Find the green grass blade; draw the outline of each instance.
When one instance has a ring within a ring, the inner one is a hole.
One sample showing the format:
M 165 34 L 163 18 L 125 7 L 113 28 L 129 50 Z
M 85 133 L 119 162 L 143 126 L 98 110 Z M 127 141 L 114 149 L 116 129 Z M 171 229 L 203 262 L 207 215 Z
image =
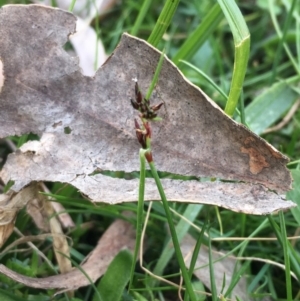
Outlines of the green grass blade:
M 25 135 L 22 135 L 19 139 L 16 147 L 19 148 L 29 140 L 29 135 L 27 134 L 23 134 Z
M 279 42 L 279 44 L 277 48 L 275 53 L 271 76 L 269 81 L 271 85 L 274 81 L 276 76 L 277 68 L 279 64 L 279 62 L 282 56 L 282 52 L 284 47 L 288 31 L 290 27 L 290 25 L 292 21 L 292 16 L 298 0 L 293 0 L 290 8 L 288 14 L 287 18 L 285 18 L 285 20 L 283 28 L 283 32 Z M 271 1 L 269 1 L 270 10 L 274 11 L 273 10 L 273 5 L 271 5 Z M 273 11 L 272 16 L 273 14 L 273 20 L 275 19 L 275 15 Z
M 130 274 L 130 279 L 129 284 L 128 291 L 130 291 L 132 287 L 134 274 L 135 266 L 137 259 L 140 246 L 141 239 L 143 226 L 144 204 L 145 184 L 146 171 L 145 154 L 146 150 L 142 149 L 140 149 L 140 170 L 139 191 L 139 195 L 137 207 L 137 212 L 136 233 L 136 240 L 131 269 Z
M 287 242 L 289 255 L 290 255 L 290 262 L 294 272 L 298 279 L 299 282 L 300 280 L 300 259 L 299 254 L 298 254 L 290 243 L 291 242 Z M 282 250 L 284 247 L 283 245 L 287 243 L 282 240 L 282 238 L 280 229 L 278 226 L 271 215 L 268 217 L 270 224 L 272 227 L 277 238 L 279 243 L 280 243 Z
M 251 261 L 248 261 L 243 264 L 239 270 L 234 273 L 229 286 L 228 287 L 224 295 L 224 297 L 229 297 L 231 294 L 234 288 L 238 283 L 241 279 L 242 276 L 245 275 L 247 270 L 248 270 L 251 263 Z
M 274 8 L 275 7 L 274 2 L 273 0 L 269 0 L 268 3 L 268 5 L 272 21 L 277 34 L 280 39 L 281 39 L 283 35 L 279 25 L 276 18 L 276 14 Z M 297 63 L 297 59 L 295 59 L 292 53 L 287 44 L 283 41 L 283 44 L 282 42 L 285 51 L 291 62 L 297 74 L 300 75 L 300 67 Z
M 217 90 L 224 99 L 226 102 L 228 99 L 228 97 L 226 93 L 213 81 L 211 77 L 207 76 L 203 71 L 186 61 L 183 60 L 179 61 L 185 64 L 194 70 L 202 76 L 207 82 L 208 83 Z M 241 115 L 241 113 L 237 108 L 235 109 L 238 115 Z M 244 123 L 242 124 L 246 124 L 248 123 Z
M 185 264 L 180 247 L 179 242 L 174 224 L 171 212 L 169 208 L 169 205 L 160 180 L 155 166 L 153 162 L 150 162 L 149 164 L 151 171 L 152 175 L 154 179 L 160 195 L 168 222 L 172 239 L 172 240 L 176 255 L 184 281 L 186 287 L 186 291 L 185 293 L 189 294 L 189 296 L 192 301 L 196 301 L 197 299 L 192 286 Z
M 72 0 L 69 6 L 68 10 L 71 12 L 72 12 L 76 3 L 76 0 Z
M 180 61 L 194 70 L 202 76 L 212 87 L 220 93 L 225 100 L 228 100 L 228 95 L 214 82 L 212 78 L 207 75 L 198 68 L 186 61 L 182 60 Z
M 252 131 L 259 135 L 270 126 L 272 125 L 283 116 L 283 114 L 287 112 L 297 99 L 298 95 L 285 81 L 281 81 L 283 82 L 276 83 L 271 87 L 252 101 L 245 109 L 246 121 Z
M 122 295 L 127 284 L 130 278 L 130 268 L 132 264 L 133 260 L 132 254 L 127 250 L 121 250 L 118 254 L 113 260 L 110 264 L 105 274 L 101 280 L 98 285 L 98 289 L 103 301 L 117 301 L 121 300 Z M 97 296 L 94 296 L 93 301 L 98 301 Z
M 136 19 L 134 24 L 130 32 L 131 35 L 137 35 L 138 31 L 139 30 L 144 19 L 149 10 L 150 5 L 152 1 L 150 0 L 145 0 L 145 2 L 144 0 L 141 8 L 140 8 L 138 16 Z
M 291 209 L 291 211 L 293 215 L 295 220 L 298 224 L 298 228 L 300 225 L 300 170 L 293 170 L 291 171 L 293 180 L 292 186 L 293 184 L 293 189 L 287 193 L 287 199 L 290 200 L 294 201 L 298 206 L 294 208 Z
M 250 292 L 259 292 L 261 288 L 262 287 L 263 287 L 266 281 L 265 277 L 267 272 L 269 268 L 269 264 L 264 264 L 260 269 L 255 275 L 251 282 L 252 283 L 249 283 L 247 290 Z
M 212 33 L 216 29 L 223 17 L 222 11 L 219 5 L 215 4 L 195 30 L 192 32 L 179 49 L 173 58 L 173 62 L 177 65 L 179 64 L 180 60 L 187 60 L 191 58 L 199 49 Z
M 213 263 L 214 263 L 212 255 L 212 249 L 210 236 L 209 235 L 208 246 L 209 258 L 209 262 L 210 280 L 211 286 L 210 288 L 212 296 L 212 300 L 215 301 L 219 300 L 218 299 L 217 291 L 216 286 L 215 278 L 214 273 L 214 268 Z
M 298 251 L 292 246 L 290 242 L 288 242 L 288 250 L 290 254 L 290 258 L 291 266 L 293 270 L 293 271 L 297 277 L 298 282 L 300 282 L 300 256 Z
M 192 277 L 196 264 L 202 242 L 207 225 L 207 223 L 206 221 L 202 227 L 201 231 L 198 238 L 194 249 L 193 252 L 189 269 L 189 273 L 190 277 Z
M 249 127 L 248 123 L 246 121 L 245 108 L 244 99 L 244 95 L 243 91 L 242 91 L 240 99 L 240 112 L 239 116 L 240 114 L 241 123 L 246 126 Z
M 299 67 L 300 65 L 300 22 L 297 22 L 296 25 L 296 42 L 297 56 L 298 60 L 297 61 Z
M 22 297 L 20 297 L 10 292 L 6 289 L 1 289 L 0 287 L 0 300 L 5 301 L 24 301 L 24 298 Z
M 288 242 L 286 230 L 284 215 L 282 211 L 280 211 L 279 214 L 280 221 L 280 225 L 282 241 L 283 251 L 285 267 L 286 285 L 287 300 L 293 300 L 292 295 L 292 285 L 291 281 L 290 264 L 290 258 L 288 248 Z
M 245 39 L 249 38 L 249 31 L 244 19 L 239 9 L 234 0 L 218 0 L 218 2 L 228 22 L 232 32 L 236 46 L 242 43 L 246 40 Z
M 235 47 L 235 57 L 234 66 L 230 90 L 228 100 L 225 109 L 225 113 L 229 115 L 229 116 L 233 116 L 238 103 L 239 98 L 241 93 L 246 72 L 249 55 L 250 47 L 250 36 L 248 28 L 242 15 L 239 9 L 234 0 L 218 0 L 218 1 L 227 20 L 231 29 L 233 35 Z
M 165 55 L 164 51 L 162 51 L 160 57 L 159 61 L 156 68 L 155 73 L 152 79 L 151 83 L 149 87 L 145 98 L 147 99 L 145 100 L 149 100 L 151 96 L 156 84 L 158 81 L 161 69 L 162 69 L 164 59 L 164 55 Z
M 237 106 L 240 95 L 242 91 L 243 84 L 246 72 L 250 48 L 250 34 L 242 43 L 235 46 L 235 59 L 231 85 L 228 100 L 225 109 L 225 113 L 232 117 Z
M 174 253 L 174 249 L 168 246 L 172 243 L 171 238 L 166 244 L 166 246 L 162 252 L 160 257 L 153 271 L 154 274 L 160 276 L 162 275 L 165 268 L 168 264 L 170 260 Z M 203 207 L 204 206 L 200 205 L 189 204 L 185 210 L 183 214 L 184 217 L 188 219 L 191 223 L 195 220 Z M 184 219 L 180 220 L 176 227 L 176 231 L 177 235 L 179 241 L 181 241 L 188 231 L 191 225 L 186 222 Z M 155 286 L 156 282 L 154 282 L 150 285 Z
M 167 0 L 160 15 L 152 32 L 149 38 L 148 39 L 148 43 L 156 47 L 162 38 L 167 29 L 170 24 L 173 17 L 176 11 L 178 4 L 179 4 L 179 0 Z
M 189 268 L 189 275 L 192 282 L 192 278 L 197 261 L 199 255 L 200 249 L 204 235 L 207 225 L 207 220 L 202 227 L 201 231 L 199 235 L 195 246 L 193 252 Z M 184 301 L 188 301 L 190 300 L 188 295 L 185 295 Z

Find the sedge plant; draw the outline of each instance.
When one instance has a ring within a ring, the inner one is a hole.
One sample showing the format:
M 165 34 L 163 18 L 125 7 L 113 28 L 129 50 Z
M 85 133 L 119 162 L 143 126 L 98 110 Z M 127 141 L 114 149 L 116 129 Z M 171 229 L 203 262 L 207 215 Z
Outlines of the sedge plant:
M 154 162 L 151 147 L 151 140 L 152 136 L 151 123 L 153 121 L 161 121 L 162 119 L 158 116 L 158 112 L 164 103 L 162 102 L 156 105 L 150 106 L 150 97 L 159 77 L 160 71 L 162 67 L 164 58 L 164 52 L 162 52 L 151 84 L 145 99 L 143 96 L 139 88 L 137 78 L 133 79 L 135 82 L 135 100 L 131 100 L 132 105 L 139 113 L 140 122 L 136 119 L 134 120 L 137 139 L 141 146 L 139 154 L 140 160 L 140 177 L 139 190 L 138 209 L 137 220 L 136 243 L 133 260 L 129 290 L 132 289 L 133 276 L 134 270 L 134 264 L 136 260 L 141 240 L 143 223 L 144 201 L 146 166 L 146 161 L 147 161 L 159 192 L 169 226 L 172 239 L 176 255 L 186 287 L 186 293 L 192 301 L 197 301 L 190 279 L 190 276 L 186 267 L 180 247 L 170 208 L 161 182 Z

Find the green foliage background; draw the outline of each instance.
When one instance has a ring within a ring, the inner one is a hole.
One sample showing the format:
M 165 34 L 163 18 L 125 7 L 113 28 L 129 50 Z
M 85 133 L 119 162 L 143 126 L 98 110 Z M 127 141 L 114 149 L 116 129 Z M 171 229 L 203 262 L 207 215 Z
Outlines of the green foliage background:
M 286 196 L 298 204 L 296 208 L 277 216 L 263 217 L 240 214 L 217 208 L 199 205 L 171 204 L 172 208 L 199 227 L 209 224 L 210 237 L 237 237 L 242 241 L 229 240 L 211 241 L 213 247 L 239 256 L 261 258 L 263 261 L 242 261 L 235 274 L 247 277 L 249 299 L 264 300 L 267 296 L 272 300 L 300 300 L 300 251 L 299 238 L 290 241 L 285 238 L 299 235 L 300 217 L 300 142 L 300 109 L 293 111 L 288 121 L 282 127 L 265 134 L 266 129 L 281 122 L 295 103 L 299 101 L 300 47 L 300 1 L 294 0 L 241 0 L 236 2 L 243 17 L 240 21 L 237 16 L 232 16 L 237 28 L 243 21 L 247 24 L 251 39 L 249 53 L 244 53 L 237 62 L 236 47 L 240 45 L 233 29 L 229 24 L 218 4 L 222 2 L 226 3 L 231 1 L 187 0 L 180 1 L 168 28 L 160 38 L 155 40 L 151 35 L 167 1 L 157 1 L 125 0 L 117 2 L 105 15 L 95 16 L 92 23 L 105 47 L 107 53 L 111 53 L 116 46 L 123 32 L 128 32 L 146 40 L 151 36 L 151 41 L 161 50 L 165 48 L 166 53 L 176 64 L 188 79 L 198 86 L 224 109 L 230 93 L 234 64 L 243 64 L 249 60 L 245 70 L 245 82 L 240 78 L 243 88 L 237 107 L 233 111 L 233 118 L 247 125 L 251 130 L 260 135 L 285 154 L 291 159 L 290 168 L 294 179 L 293 188 Z M 92 250 L 101 235 L 114 219 L 121 218 L 124 210 L 137 211 L 136 204 L 128 204 L 112 206 L 95 205 L 86 200 L 73 188 L 49 183 L 49 187 L 56 200 L 64 205 L 77 225 L 66 234 L 72 237 L 71 255 L 73 260 L 78 263 Z M 165 214 L 160 204 L 154 204 L 147 229 L 149 240 L 149 246 L 145 256 L 145 265 L 152 270 L 156 267 L 156 272 L 170 277 L 173 281 L 178 281 L 178 263 L 175 255 L 166 256 L 169 234 L 165 227 L 166 219 Z M 134 278 L 133 295 L 128 294 L 125 288 L 121 300 L 178 300 L 176 288 L 155 281 L 145 274 L 137 266 Z M 15 248 L 13 253 L 1 254 L 1 263 L 20 273 L 34 277 L 44 277 L 55 273 L 30 249 L 20 253 Z M 66 294 L 53 297 L 53 291 L 31 289 L 16 283 L 0 274 L 0 300 L 71 300 Z M 22 233 L 32 235 L 40 233 L 24 209 L 17 218 L 16 226 Z M 76 300 L 98 300 L 99 293 L 95 293 L 95 287 L 88 287 L 75 292 Z M 174 215 L 174 222 L 180 226 L 177 230 L 179 236 L 183 236 L 188 232 L 198 239 L 198 232 Z M 53 263 L 55 269 L 57 269 L 53 254 L 51 238 L 38 246 Z M 3 140 L 0 146 L 0 154 L 5 161 L 8 151 L 7 145 Z M 249 236 L 260 237 L 278 237 L 277 241 L 258 240 L 248 241 Z M 32 136 L 10 138 L 18 147 Z M 219 300 L 215 293 L 212 297 L 198 296 L 198 300 Z M 22 3 L 27 5 L 31 2 L 1 1 L 1 5 Z M 19 237 L 15 232 L 7 242 L 5 247 Z M 193 279 L 195 286 L 205 289 L 200 280 Z M 210 245 L 210 241 L 202 235 L 201 244 Z M 117 274 L 121 272 L 115 265 L 109 272 Z M 285 270 L 275 265 L 271 261 L 284 264 Z M 223 292 L 227 299 L 231 292 Z M 234 284 L 236 279 L 225 279 Z M 122 279 L 126 285 L 129 276 Z M 212 287 L 211 292 L 222 289 Z M 129 257 L 125 254 L 117 260 Z M 120 269 L 127 265 L 120 264 Z M 52 1 L 53 7 L 57 3 Z

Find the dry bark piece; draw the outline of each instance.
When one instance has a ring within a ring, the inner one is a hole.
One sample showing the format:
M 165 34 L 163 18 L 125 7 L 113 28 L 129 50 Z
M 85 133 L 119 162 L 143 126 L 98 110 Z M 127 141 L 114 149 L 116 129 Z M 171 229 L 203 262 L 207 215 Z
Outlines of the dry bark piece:
M 283 196 L 270 191 L 262 185 L 254 185 L 242 183 L 204 182 L 194 181 L 183 181 L 167 179 L 161 180 L 168 201 L 207 204 L 219 206 L 234 211 L 257 215 L 263 215 L 277 212 L 279 210 L 287 209 L 297 206 L 291 201 L 286 201 Z M 89 190 L 89 195 L 91 199 L 100 202 L 109 202 L 109 204 L 113 204 L 125 202 L 131 202 L 137 199 L 139 182 L 137 179 L 133 180 L 116 179 L 101 175 L 97 175 L 97 181 L 107 188 L 99 196 L 99 189 Z M 145 201 L 160 200 L 160 197 L 157 188 L 153 179 L 146 179 L 145 196 Z M 76 187 L 83 191 L 87 181 L 95 181 L 89 177 L 83 176 L 79 176 L 71 183 Z
M 18 135 L 33 132 L 41 136 L 40 141 L 32 141 L 25 144 L 20 151 L 10 155 L 1 173 L 3 181 L 13 180 L 16 184 L 11 188 L 17 191 L 32 181 L 58 181 L 72 184 L 96 202 L 114 203 L 114 199 L 110 198 L 111 189 L 119 192 L 118 200 L 137 182 L 127 182 L 120 190 L 120 182 L 99 175 L 91 175 L 94 170 L 106 170 L 131 172 L 139 170 L 138 143 L 135 136 L 134 123 L 135 114 L 129 99 L 134 97 L 134 84 L 131 79 L 137 77 L 142 91 L 146 91 L 151 81 L 161 53 L 144 41 L 124 34 L 118 46 L 105 64 L 99 69 L 94 77 L 86 77 L 81 74 L 77 59 L 66 54 L 62 47 L 67 41 L 67 37 L 75 31 L 75 18 L 72 14 L 56 9 L 36 5 L 10 6 L 0 8 L 0 30 L 2 42 L 0 46 L 0 56 L 3 63 L 5 81 L 0 96 L 2 108 L 0 112 L 0 136 Z M 290 188 L 291 176 L 285 165 L 288 159 L 265 141 L 241 125 L 228 118 L 201 90 L 188 82 L 174 65 L 166 58 L 155 90 L 151 102 L 158 103 L 163 99 L 167 114 L 162 122 L 154 123 L 153 144 L 154 159 L 159 170 L 178 174 L 221 178 L 261 184 L 278 191 L 285 191 Z M 263 195 L 264 200 L 279 201 L 271 211 L 282 208 L 282 198 L 266 191 Z M 188 202 L 201 199 L 201 183 L 189 195 Z M 178 199 L 176 185 L 169 189 L 168 199 Z M 137 194 L 133 194 L 130 201 L 137 201 Z M 249 187 L 236 184 L 238 190 Z M 224 184 L 223 193 L 226 195 L 228 186 Z M 149 182 L 150 190 L 154 189 L 153 182 Z M 236 197 L 235 203 L 244 201 Z M 183 194 L 181 201 L 188 201 Z M 252 201 L 258 201 L 254 195 Z M 107 186 L 108 179 L 112 183 Z M 150 200 L 151 195 L 145 197 Z
M 4 84 L 3 68 L 3 64 L 2 63 L 0 59 L 0 93 Z
M 126 248 L 133 252 L 135 243 L 135 231 L 132 225 L 128 222 L 121 220 L 117 220 L 108 228 L 99 241 L 97 246 L 90 254 L 85 263 L 80 266 L 94 283 L 105 272 L 110 263 L 121 250 Z M 73 290 L 83 286 L 86 286 L 90 284 L 89 279 L 78 269 L 74 269 L 67 273 L 43 278 L 39 279 L 25 276 L 17 273 L 0 264 L 0 272 L 14 280 L 27 286 L 42 289 L 61 289 L 64 291 Z

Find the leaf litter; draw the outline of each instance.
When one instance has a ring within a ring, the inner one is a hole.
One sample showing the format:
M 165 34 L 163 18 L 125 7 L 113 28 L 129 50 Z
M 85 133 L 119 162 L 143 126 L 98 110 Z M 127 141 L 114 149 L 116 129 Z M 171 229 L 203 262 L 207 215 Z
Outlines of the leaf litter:
M 137 181 L 112 181 L 108 190 L 102 174 L 89 176 L 96 168 L 104 170 L 132 172 L 139 170 L 138 147 L 134 130 L 134 114 L 129 101 L 134 95 L 134 85 L 131 78 L 138 77 L 141 88 L 145 92 L 150 83 L 158 61 L 160 53 L 144 41 L 124 34 L 117 48 L 104 65 L 99 69 L 94 77 L 86 77 L 81 74 L 77 58 L 71 57 L 62 49 L 69 35 L 75 32 L 75 17 L 71 14 L 60 10 L 35 5 L 31 6 L 5 6 L 0 16 L 2 42 L 0 51 L 5 80 L 1 95 L 1 137 L 20 135 L 31 132 L 41 136 L 40 141 L 29 141 L 18 151 L 10 155 L 1 173 L 1 178 L 5 181 L 14 180 L 13 190 L 18 191 L 33 181 L 57 181 L 72 184 L 95 202 L 115 203 L 109 194 L 113 185 L 119 192 L 121 197 L 127 186 L 134 187 Z M 163 128 L 154 123 L 153 146 L 154 159 L 159 170 L 177 174 L 205 177 L 215 177 L 263 185 L 280 192 L 290 190 L 291 176 L 285 165 L 289 160 L 265 141 L 241 125 L 228 118 L 201 90 L 188 82 L 166 57 L 156 89 L 168 110 L 168 118 L 163 121 Z M 167 196 L 170 200 L 178 198 L 177 190 L 182 186 L 182 191 L 189 187 L 189 183 L 179 181 L 174 190 L 170 189 Z M 194 182 L 194 200 L 198 199 L 204 184 L 200 182 Z M 153 186 L 150 180 L 147 184 L 146 199 L 151 199 L 149 192 Z M 218 183 L 223 189 L 225 196 L 227 183 Z M 20 20 L 16 23 L 12 17 L 17 14 Z M 274 193 L 266 191 L 265 195 L 266 199 Z M 132 194 L 132 201 L 137 201 L 137 194 Z M 231 184 L 230 190 L 236 186 L 239 191 L 239 184 Z M 13 47 L 17 39 L 17 47 Z M 69 134 L 64 133 L 69 128 Z
M 80 70 L 78 58 L 69 56 L 62 47 L 75 31 L 76 17 L 68 12 L 38 5 L 8 5 L 0 9 L 0 26 L 1 36 L 0 55 L 3 66 L 4 83 L 0 95 L 1 106 L 0 137 L 33 133 L 40 136 L 40 141 L 29 141 L 8 157 L 0 175 L 4 182 L 13 181 L 12 191 L 18 192 L 39 181 L 70 183 L 93 201 L 111 204 L 137 201 L 138 189 L 138 180 L 115 179 L 94 171 L 105 170 L 131 172 L 139 170 L 138 143 L 136 139 L 134 125 L 134 112 L 129 100 L 134 96 L 133 78 L 138 78 L 141 91 L 146 91 L 151 81 L 161 53 L 142 40 L 124 33 L 118 46 L 103 66 L 91 77 L 84 76 Z M 284 200 L 282 193 L 291 188 L 291 176 L 286 166 L 288 159 L 264 140 L 225 115 L 214 102 L 197 87 L 188 82 L 172 62 L 165 58 L 153 98 L 153 103 L 164 102 L 168 115 L 162 122 L 164 126 L 154 123 L 152 147 L 156 164 L 160 171 L 187 176 L 213 177 L 244 182 L 240 183 L 186 181 L 163 179 L 162 183 L 169 201 L 188 202 L 217 205 L 234 211 L 262 215 L 293 207 L 294 203 Z M 147 180 L 145 200 L 160 200 L 153 180 Z
M 58 293 L 69 290 L 74 290 L 80 287 L 89 285 L 103 275 L 110 263 L 118 253 L 120 251 L 125 248 L 133 252 L 135 241 L 135 230 L 131 223 L 123 220 L 115 220 L 102 236 L 95 248 L 81 265 L 81 269 L 74 269 L 66 273 L 43 278 L 39 279 L 25 276 L 15 272 L 8 268 L 4 265 L 0 264 L 0 272 L 6 275 L 12 279 L 27 286 L 36 288 L 47 289 L 62 289 Z M 88 274 L 89 278 L 85 275 Z

